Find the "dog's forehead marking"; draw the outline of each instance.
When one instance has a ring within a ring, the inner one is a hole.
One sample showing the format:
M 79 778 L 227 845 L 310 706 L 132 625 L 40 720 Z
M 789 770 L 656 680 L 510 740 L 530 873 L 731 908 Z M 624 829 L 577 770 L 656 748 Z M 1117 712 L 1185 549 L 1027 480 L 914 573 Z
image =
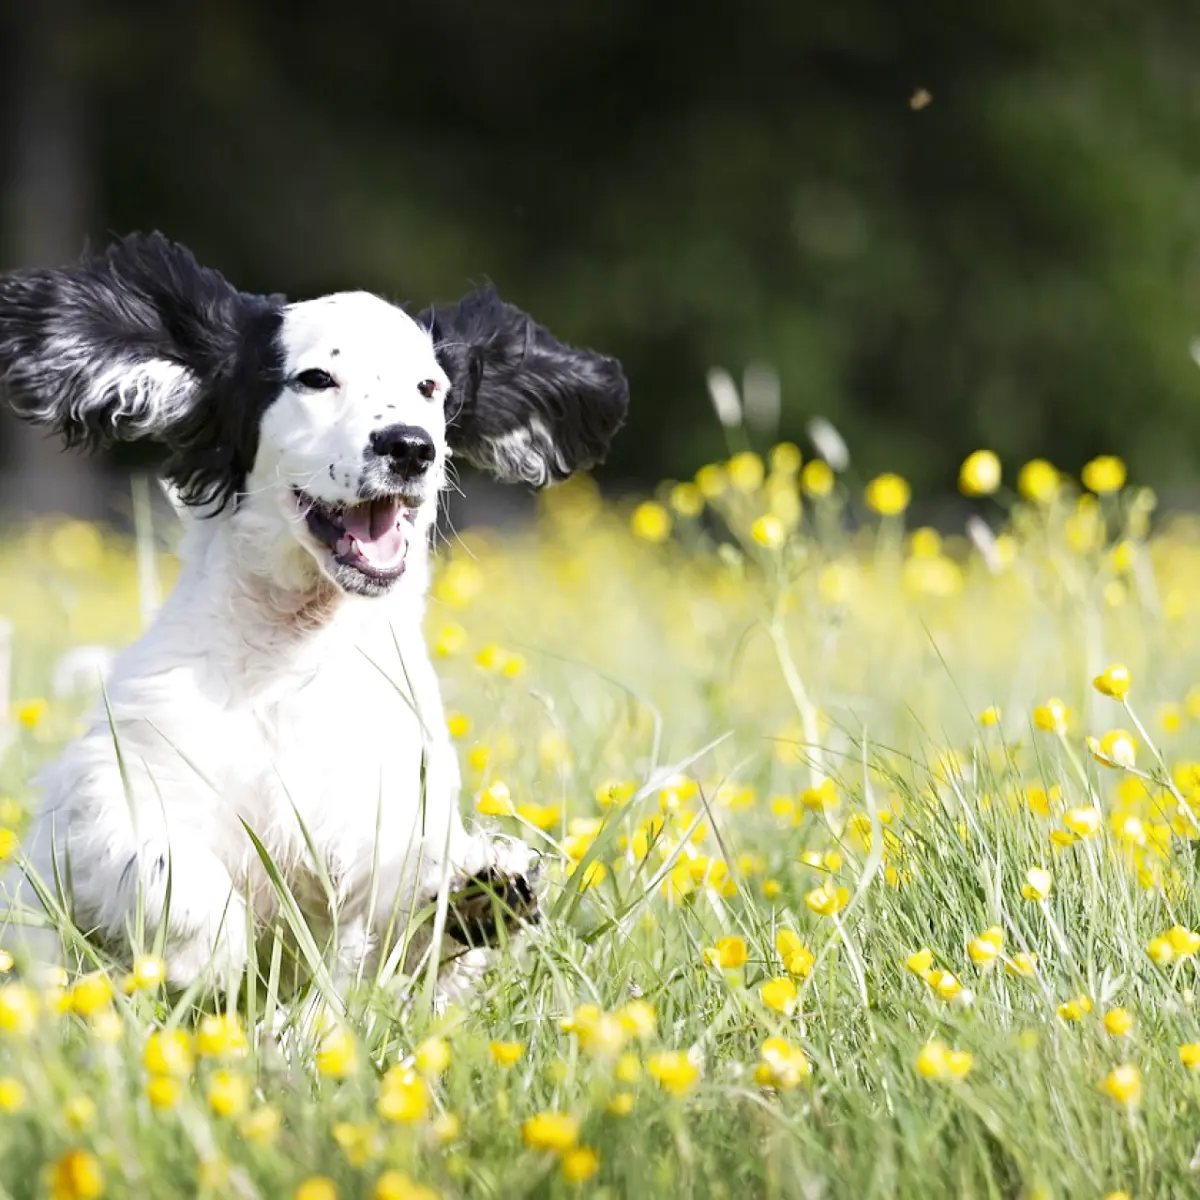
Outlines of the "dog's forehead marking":
M 344 292 L 285 306 L 281 337 L 285 357 L 289 365 L 321 356 L 378 363 L 380 355 L 391 362 L 402 356 L 412 361 L 436 362 L 430 333 L 398 307 L 368 292 Z

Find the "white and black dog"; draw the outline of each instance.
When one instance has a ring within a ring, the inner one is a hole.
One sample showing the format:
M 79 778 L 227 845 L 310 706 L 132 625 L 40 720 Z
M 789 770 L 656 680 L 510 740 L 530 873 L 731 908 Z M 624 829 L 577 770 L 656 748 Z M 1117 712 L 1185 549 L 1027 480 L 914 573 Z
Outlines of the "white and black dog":
M 234 986 L 247 961 L 249 939 L 279 920 L 278 895 L 246 830 L 254 831 L 310 920 L 329 921 L 328 884 L 336 901 L 337 964 L 357 970 L 390 949 L 382 942 L 416 907 L 480 878 L 520 917 L 536 908 L 535 857 L 522 843 L 466 831 L 459 809 L 460 776 L 422 628 L 432 529 L 451 453 L 507 481 L 544 485 L 601 461 L 626 412 L 629 389 L 616 360 L 569 347 L 488 290 L 413 317 L 376 295 L 350 291 L 299 303 L 243 293 L 158 234 L 130 237 L 73 266 L 0 276 L 0 372 L 17 413 L 86 448 L 143 438 L 168 450 L 164 474 L 185 515 L 179 583 L 149 630 L 118 659 L 91 724 L 39 781 L 45 800 L 28 839 L 28 858 L 43 880 L 67 883 L 75 926 L 119 953 L 140 918 L 148 937 L 165 931 L 169 983 L 183 988 L 215 971 L 217 987 Z M 462 942 L 495 933 L 495 911 L 466 903 L 445 929 Z

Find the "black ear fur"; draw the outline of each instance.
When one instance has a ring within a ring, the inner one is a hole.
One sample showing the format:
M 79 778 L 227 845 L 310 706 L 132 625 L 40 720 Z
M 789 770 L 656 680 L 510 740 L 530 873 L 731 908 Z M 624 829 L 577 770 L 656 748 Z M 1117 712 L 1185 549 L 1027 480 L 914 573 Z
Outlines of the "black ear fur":
M 624 421 L 628 405 L 628 385 L 617 360 L 562 344 L 521 310 L 506 303 L 491 289 L 469 294 L 454 307 L 426 311 L 417 319 L 431 329 L 439 360 L 452 381 L 446 407 L 448 444 L 454 452 L 506 482 L 524 482 L 540 486 L 602 462 L 614 436 Z
M 280 387 L 277 337 L 283 297 L 259 297 L 237 291 L 218 272 L 199 266 L 190 251 L 156 234 L 125 237 L 102 253 L 65 268 L 21 271 L 0 277 L 0 374 L 17 415 L 52 428 L 70 445 L 94 449 L 116 441 L 153 440 L 171 451 L 164 471 L 186 503 L 225 505 L 243 486 L 257 449 L 258 420 Z

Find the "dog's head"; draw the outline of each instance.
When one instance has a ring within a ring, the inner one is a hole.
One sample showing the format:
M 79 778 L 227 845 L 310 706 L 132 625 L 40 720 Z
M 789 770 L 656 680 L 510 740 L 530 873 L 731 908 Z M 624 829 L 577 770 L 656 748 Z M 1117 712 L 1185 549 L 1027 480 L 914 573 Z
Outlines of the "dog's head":
M 56 429 L 68 444 L 94 448 L 116 441 L 154 440 L 170 451 L 164 473 L 182 503 L 214 515 L 248 509 L 305 548 L 311 561 L 345 591 L 370 595 L 386 592 L 404 572 L 407 548 L 432 525 L 449 454 L 456 452 L 503 480 L 545 484 L 600 461 L 625 414 L 629 395 L 616 361 L 563 345 L 519 310 L 487 291 L 415 318 L 375 295 L 353 291 L 298 303 L 240 292 L 216 272 L 199 266 L 189 251 L 157 235 L 130 237 L 69 268 L 14 273 L 0 278 L 0 371 L 17 414 Z

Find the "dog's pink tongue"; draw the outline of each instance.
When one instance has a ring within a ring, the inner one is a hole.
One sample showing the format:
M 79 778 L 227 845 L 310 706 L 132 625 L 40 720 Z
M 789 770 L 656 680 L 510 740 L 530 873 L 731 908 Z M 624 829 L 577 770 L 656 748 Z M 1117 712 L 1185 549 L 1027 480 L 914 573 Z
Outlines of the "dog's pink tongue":
M 383 569 L 394 567 L 403 559 L 406 541 L 400 503 L 391 499 L 378 499 L 348 508 L 343 513 L 341 519 L 346 532 L 353 538 L 362 557 L 373 566 Z

